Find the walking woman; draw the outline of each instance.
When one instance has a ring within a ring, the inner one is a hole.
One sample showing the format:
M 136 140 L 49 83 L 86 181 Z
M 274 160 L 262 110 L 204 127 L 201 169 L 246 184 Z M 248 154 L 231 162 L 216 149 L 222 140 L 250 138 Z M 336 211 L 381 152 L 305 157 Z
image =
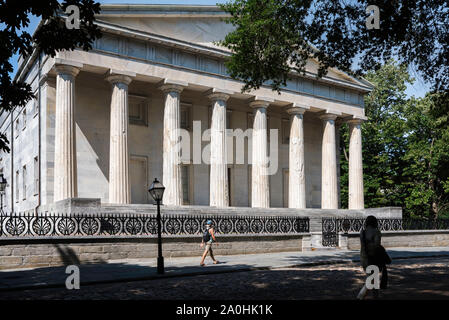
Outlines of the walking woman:
M 367 267 L 371 265 L 376 265 L 381 273 L 380 289 L 387 289 L 388 275 L 386 265 L 391 263 L 391 260 L 381 243 L 381 233 L 378 227 L 378 222 L 375 216 L 368 216 L 365 221 L 365 225 L 360 234 L 360 240 L 361 244 L 360 257 L 362 266 L 365 272 Z M 368 290 L 365 284 L 358 294 L 358 299 L 363 299 L 365 296 Z M 377 298 L 379 293 L 379 289 L 374 289 L 373 292 L 375 298 Z
M 213 221 L 209 220 L 206 223 L 206 229 L 203 234 L 202 242 L 200 246 L 202 249 L 205 243 L 206 247 L 201 260 L 200 264 L 201 266 L 205 266 L 204 261 L 207 255 L 207 253 L 209 253 L 211 258 L 212 258 L 214 264 L 218 264 L 219 262 L 214 257 L 212 248 L 212 244 L 213 242 L 217 242 L 215 236 L 214 230 L 212 226 L 212 222 Z

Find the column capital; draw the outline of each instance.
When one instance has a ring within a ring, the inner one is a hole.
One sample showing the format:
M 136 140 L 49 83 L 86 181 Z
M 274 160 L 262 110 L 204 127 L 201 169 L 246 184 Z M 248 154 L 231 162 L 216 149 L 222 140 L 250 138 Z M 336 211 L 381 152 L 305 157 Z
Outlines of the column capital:
M 67 74 L 76 77 L 80 70 L 81 69 L 83 68 L 83 64 L 75 61 L 62 59 L 60 58 L 56 58 L 55 61 L 55 69 L 58 74 Z
M 105 75 L 105 80 L 106 80 L 112 84 L 119 83 L 123 83 L 127 85 L 131 84 L 132 79 L 137 75 L 133 72 L 131 72 L 119 70 L 110 69 Z
M 319 112 L 318 115 L 320 119 L 324 121 L 331 120 L 335 120 L 342 115 L 341 112 L 340 112 L 325 110 L 326 111 Z
M 50 83 L 54 85 L 56 84 L 56 77 L 53 75 L 49 73 L 44 73 L 46 74 L 42 74 L 39 81 L 39 85 L 42 86 L 46 83 Z
M 183 81 L 175 80 L 165 79 L 158 83 L 158 88 L 164 92 L 164 93 L 173 92 L 181 93 L 182 92 L 184 88 L 188 86 L 188 83 Z
M 252 108 L 268 108 L 269 104 L 275 101 L 273 100 L 275 99 L 267 97 L 255 96 L 249 100 L 249 106 Z
M 343 120 L 349 124 L 358 125 L 360 125 L 361 124 L 368 119 L 366 116 L 357 116 L 353 115 L 355 116 L 348 117 Z
M 212 88 L 203 93 L 205 94 L 204 95 L 212 101 L 214 101 L 221 100 L 226 102 L 234 92 L 229 90 L 213 88 Z
M 295 103 L 288 105 L 287 111 L 288 114 L 292 115 L 297 114 L 303 114 L 308 110 L 311 108 L 308 106 Z

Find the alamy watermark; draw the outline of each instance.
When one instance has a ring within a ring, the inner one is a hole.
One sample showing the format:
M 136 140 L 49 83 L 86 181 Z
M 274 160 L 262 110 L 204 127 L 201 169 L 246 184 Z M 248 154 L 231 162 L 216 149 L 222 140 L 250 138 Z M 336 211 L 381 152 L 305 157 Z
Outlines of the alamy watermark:
M 69 290 L 77 289 L 76 290 L 80 289 L 80 270 L 78 266 L 76 265 L 68 265 L 66 268 L 65 273 L 70 275 L 66 278 L 65 284 L 66 288 Z
M 273 175 L 277 173 L 278 169 L 279 152 L 278 143 L 279 136 L 278 129 L 261 129 L 257 130 L 249 129 L 243 130 L 239 128 L 237 129 L 226 129 L 226 149 L 227 155 L 226 164 L 256 164 L 252 157 L 253 139 L 253 134 L 261 135 L 263 140 L 267 141 L 267 147 L 269 151 L 266 157 L 259 162 L 257 164 L 266 167 L 266 175 Z M 188 130 L 180 128 L 172 131 L 170 139 L 175 142 L 172 151 L 181 155 L 178 159 L 179 164 L 212 164 L 210 162 L 222 164 L 223 159 L 219 158 L 215 159 L 211 159 L 211 143 L 203 144 L 211 141 L 211 136 L 215 134 L 222 134 L 210 128 L 202 131 L 201 126 L 201 121 L 193 121 L 193 126 L 192 133 Z M 267 138 L 269 133 L 269 143 Z
M 378 6 L 374 5 L 369 5 L 366 9 L 366 14 L 370 14 L 369 15 L 366 19 L 365 23 L 368 30 L 375 29 L 380 29 L 380 10 Z
M 366 269 L 366 274 L 367 272 L 368 276 L 365 282 L 365 284 L 366 288 L 370 290 L 375 289 L 380 289 L 380 282 L 379 278 L 380 272 L 379 267 L 375 265 L 369 265 Z
M 66 28 L 71 30 L 72 29 L 80 29 L 80 10 L 78 6 L 74 5 L 70 5 L 66 7 L 65 13 L 68 15 L 65 21 Z

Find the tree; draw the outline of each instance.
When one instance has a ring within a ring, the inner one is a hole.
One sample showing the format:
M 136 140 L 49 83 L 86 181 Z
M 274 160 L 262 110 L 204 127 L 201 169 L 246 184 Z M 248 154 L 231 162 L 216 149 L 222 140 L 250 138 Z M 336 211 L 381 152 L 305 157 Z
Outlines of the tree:
M 406 65 L 398 65 L 394 61 L 390 61 L 377 71 L 369 72 L 366 77 L 376 87 L 365 99 L 365 110 L 368 120 L 362 125 L 362 144 L 364 159 L 363 167 L 364 173 L 364 183 L 365 203 L 366 207 L 402 206 L 407 196 L 403 173 L 406 163 L 404 159 L 407 149 L 406 126 L 407 120 L 403 115 L 408 102 L 405 92 L 407 83 L 411 83 L 415 80 L 409 76 Z M 342 206 L 347 208 L 348 190 L 348 160 L 349 136 L 347 126 L 341 126 L 341 133 L 341 189 Z
M 424 99 L 411 99 L 405 111 L 405 115 L 407 118 L 407 138 L 408 142 L 407 151 L 403 158 L 408 164 L 404 171 L 404 175 L 406 179 L 407 197 L 405 202 L 407 210 L 413 215 L 427 216 L 437 218 L 445 215 L 449 215 L 449 127 L 440 125 L 447 121 L 447 115 L 438 116 L 433 111 L 440 98 L 439 94 L 428 94 Z
M 0 0 L 0 23 L 3 28 L 0 32 L 0 110 L 10 111 L 15 107 L 24 106 L 33 96 L 30 85 L 21 81 L 13 81 L 10 76 L 14 69 L 9 60 L 18 52 L 23 57 L 29 56 L 35 49 L 53 57 L 59 50 L 72 50 L 79 47 L 85 50 L 91 49 L 92 42 L 101 36 L 98 26 L 94 24 L 95 19 L 94 14 L 100 13 L 100 5 L 92 0 L 65 0 L 61 4 L 56 0 Z M 66 27 L 64 20 L 61 16 L 70 4 L 79 7 L 80 19 L 79 29 L 74 28 L 70 29 Z M 28 27 L 30 14 L 42 18 L 43 23 L 32 36 L 22 29 Z M 0 132 L 0 149 L 9 153 L 8 141 L 5 135 Z
M 407 98 L 405 92 L 407 83 L 415 81 L 410 76 L 405 65 L 399 65 L 392 60 L 377 71 L 368 72 L 366 78 L 375 85 L 375 89 L 365 98 L 365 108 L 368 119 L 362 126 L 362 137 L 365 203 L 367 207 L 396 206 L 403 207 L 405 216 L 413 216 L 435 218 L 449 216 L 449 135 L 448 114 L 440 111 L 441 94 L 429 94 L 422 98 Z M 347 125 L 340 128 L 342 206 L 347 208 L 348 188 L 348 155 L 349 137 Z
M 446 92 L 449 88 L 449 13 L 449 2 L 442 0 L 370 0 L 352 1 L 338 0 L 334 1 L 322 0 L 235 0 L 220 6 L 231 15 L 226 21 L 236 27 L 219 43 L 232 50 L 233 54 L 226 64 L 231 76 L 245 83 L 243 91 L 259 88 L 262 84 L 270 84 L 274 90 L 280 90 L 293 71 L 304 73 L 307 60 L 311 57 L 316 58 L 320 64 L 318 76 L 323 76 L 329 67 L 335 67 L 355 75 L 361 75 L 370 70 L 378 70 L 380 66 L 393 57 L 403 64 L 416 67 L 422 78 L 432 84 L 435 90 Z M 380 29 L 368 29 L 366 8 L 372 4 L 379 8 Z

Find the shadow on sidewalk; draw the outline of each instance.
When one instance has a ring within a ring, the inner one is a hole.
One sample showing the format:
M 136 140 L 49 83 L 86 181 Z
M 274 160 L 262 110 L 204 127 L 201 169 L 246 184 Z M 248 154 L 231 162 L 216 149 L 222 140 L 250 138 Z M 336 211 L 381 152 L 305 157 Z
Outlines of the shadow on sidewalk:
M 211 275 L 204 275 L 159 279 L 148 281 L 141 281 L 114 283 L 86 286 L 81 285 L 81 290 L 69 290 L 61 288 L 6 292 L 0 292 L 0 299 L 117 299 L 184 300 L 290 300 L 304 299 L 335 300 L 354 299 L 364 282 L 365 277 L 359 266 L 345 265 L 266 270 L 261 270 L 249 272 L 236 272 Z M 449 299 L 449 280 L 447 276 L 447 258 L 440 258 L 428 260 L 424 259 L 411 262 L 404 260 L 393 265 L 389 268 L 390 274 L 389 288 L 381 292 L 380 299 Z M 107 265 L 101 268 L 103 273 L 114 271 L 154 272 L 154 268 L 134 265 L 120 265 Z M 81 266 L 81 276 L 86 275 L 92 265 Z M 370 293 L 367 299 L 372 299 Z

